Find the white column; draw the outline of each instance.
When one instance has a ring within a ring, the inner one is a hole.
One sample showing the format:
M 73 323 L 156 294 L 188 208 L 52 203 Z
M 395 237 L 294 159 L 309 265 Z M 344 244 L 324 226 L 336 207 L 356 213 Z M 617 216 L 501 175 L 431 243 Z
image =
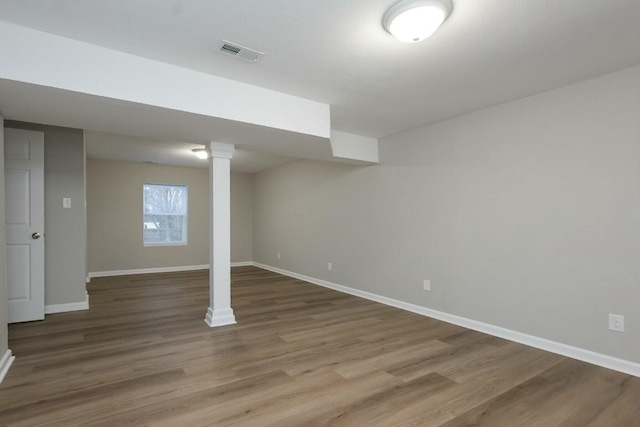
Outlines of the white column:
M 234 153 L 234 144 L 228 144 L 211 142 L 209 146 L 210 156 L 209 172 L 210 178 L 209 182 L 210 204 L 210 305 L 206 314 L 205 322 L 211 327 L 227 325 L 236 323 L 231 304 L 230 236 L 230 161 Z

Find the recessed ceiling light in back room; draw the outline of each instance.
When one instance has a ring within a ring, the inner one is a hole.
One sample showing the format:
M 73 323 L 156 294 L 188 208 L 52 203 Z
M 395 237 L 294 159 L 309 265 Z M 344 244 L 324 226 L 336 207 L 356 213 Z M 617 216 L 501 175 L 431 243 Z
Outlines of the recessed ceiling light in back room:
M 198 158 L 203 160 L 208 159 L 208 153 L 205 148 L 196 148 L 191 150 L 194 154 Z
M 408 43 L 418 42 L 432 35 L 448 17 L 451 12 L 453 6 L 450 0 L 401 0 L 390 8 L 385 14 L 383 20 L 383 25 L 386 30 L 401 41 Z

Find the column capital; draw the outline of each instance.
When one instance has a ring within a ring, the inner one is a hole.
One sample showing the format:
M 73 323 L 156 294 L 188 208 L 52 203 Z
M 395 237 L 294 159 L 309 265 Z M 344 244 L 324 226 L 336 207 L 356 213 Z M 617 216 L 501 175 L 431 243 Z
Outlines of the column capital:
M 209 153 L 212 158 L 219 158 L 232 159 L 235 151 L 235 146 L 234 144 L 214 142 L 209 142 L 208 149 Z

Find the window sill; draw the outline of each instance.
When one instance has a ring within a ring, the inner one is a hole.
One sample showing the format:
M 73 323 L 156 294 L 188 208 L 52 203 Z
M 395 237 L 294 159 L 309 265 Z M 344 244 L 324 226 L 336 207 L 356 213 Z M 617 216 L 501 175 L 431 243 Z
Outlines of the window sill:
M 143 246 L 146 247 L 154 247 L 175 246 L 187 246 L 189 242 L 161 242 L 157 243 L 144 243 Z

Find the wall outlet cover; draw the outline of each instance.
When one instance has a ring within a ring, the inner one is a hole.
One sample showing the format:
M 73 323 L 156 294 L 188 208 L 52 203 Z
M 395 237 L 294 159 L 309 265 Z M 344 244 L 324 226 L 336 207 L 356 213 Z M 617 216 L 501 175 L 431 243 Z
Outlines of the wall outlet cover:
M 613 331 L 620 332 L 624 332 L 624 316 L 620 315 L 613 314 L 609 314 L 609 329 Z

